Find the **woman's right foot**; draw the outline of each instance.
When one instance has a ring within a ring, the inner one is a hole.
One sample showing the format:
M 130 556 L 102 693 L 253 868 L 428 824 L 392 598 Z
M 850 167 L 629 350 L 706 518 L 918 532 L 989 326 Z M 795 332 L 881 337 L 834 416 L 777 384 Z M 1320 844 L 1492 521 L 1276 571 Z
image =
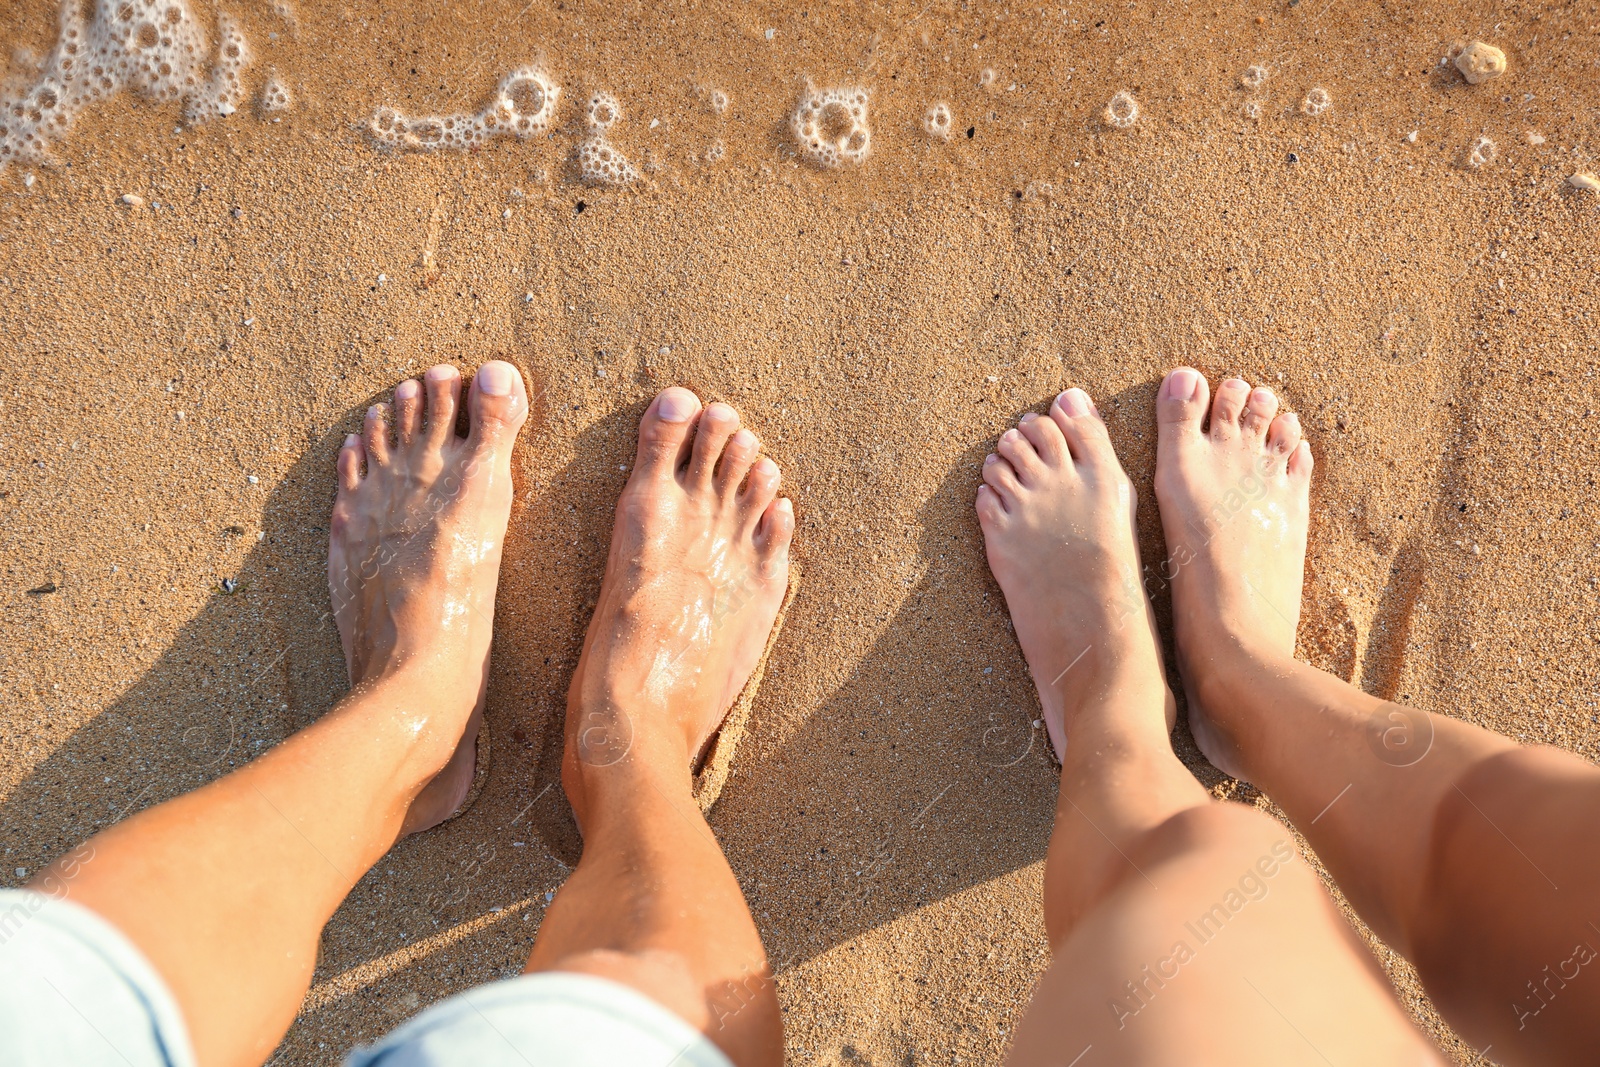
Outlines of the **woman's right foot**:
M 1276 395 L 1236 378 L 1222 381 L 1213 400 L 1207 380 L 1195 369 L 1180 366 L 1166 376 L 1157 398 L 1159 439 L 1155 486 L 1168 550 L 1167 577 L 1171 583 L 1176 649 L 1188 699 L 1190 730 L 1210 762 L 1233 776 L 1249 778 L 1236 740 L 1243 725 L 1227 718 L 1238 702 L 1225 698 L 1224 687 L 1243 665 L 1293 658 L 1307 538 L 1312 457 L 1294 413 L 1279 414 Z

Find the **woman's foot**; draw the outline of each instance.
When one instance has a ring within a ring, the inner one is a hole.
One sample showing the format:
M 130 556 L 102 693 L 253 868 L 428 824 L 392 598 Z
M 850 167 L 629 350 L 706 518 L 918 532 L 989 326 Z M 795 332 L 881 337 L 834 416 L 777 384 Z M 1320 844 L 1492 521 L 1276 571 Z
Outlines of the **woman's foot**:
M 1227 714 L 1235 702 L 1224 699 L 1220 687 L 1241 663 L 1292 659 L 1299 614 L 1307 534 L 1312 457 L 1294 413 L 1279 414 L 1276 395 L 1238 379 L 1223 380 L 1213 401 L 1206 378 L 1193 368 L 1179 367 L 1168 374 L 1157 397 L 1159 443 L 1155 484 L 1167 545 L 1177 652 L 1188 698 L 1190 728 L 1199 747 L 1216 766 L 1234 776 L 1247 777 Z
M 636 465 L 618 503 L 605 577 L 569 694 L 562 778 L 581 825 L 585 816 L 586 784 L 596 769 L 639 760 L 684 777 L 706 748 L 759 661 L 785 595 L 794 518 L 790 501 L 777 496 L 781 471 L 771 459 L 759 455 L 759 441 L 727 404 L 705 406 L 688 389 L 668 388 L 653 401 L 641 421 Z
M 527 391 L 514 365 L 493 360 L 479 369 L 466 401 L 470 428 L 464 438 L 455 432 L 462 385 L 459 371 L 447 364 L 431 368 L 420 383 L 410 379 L 396 386 L 394 404 L 370 407 L 362 435 L 349 435 L 338 457 L 338 489 L 331 522 L 329 576 L 333 605 L 353 687 L 402 671 L 417 681 L 416 732 L 437 738 L 442 768 L 417 795 L 405 819 L 402 834 L 431 828 L 457 812 L 472 785 L 485 688 L 500 556 L 512 501 L 510 462 L 513 443 L 528 413 Z
M 1030 413 L 998 440 L 997 453 L 987 456 L 976 505 L 991 568 L 1004 593 L 1018 638 L 1038 690 L 1051 742 L 1059 760 L 1071 736 L 1074 718 L 1085 701 L 1100 702 L 1111 689 L 1150 689 L 1152 698 L 1141 706 L 1167 710 L 1161 734 L 1171 727 L 1172 701 L 1165 687 L 1153 616 L 1144 593 L 1134 522 L 1136 501 L 1132 485 L 1120 465 L 1098 413 L 1086 393 L 1074 387 L 1059 395 L 1046 417 Z

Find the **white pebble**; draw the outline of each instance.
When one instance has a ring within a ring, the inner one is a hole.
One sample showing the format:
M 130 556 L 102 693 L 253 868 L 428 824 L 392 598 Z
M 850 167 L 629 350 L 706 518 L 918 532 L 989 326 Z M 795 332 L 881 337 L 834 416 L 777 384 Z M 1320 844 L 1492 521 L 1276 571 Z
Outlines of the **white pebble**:
M 1418 136 L 1418 131 L 1413 130 L 1404 137 L 1404 140 L 1408 143 L 1416 143 Z
M 1533 131 L 1526 132 L 1526 139 L 1529 144 L 1535 146 L 1545 144 L 1546 138 L 1542 135 Z
M 23 867 L 18 867 L 15 871 L 16 877 L 21 878 L 25 878 L 27 875 L 27 868 Z
M 1570 176 L 1568 180 L 1569 185 L 1575 189 L 1593 194 L 1600 193 L 1600 179 L 1595 174 L 1587 172 L 1578 172 Z
M 248 484 L 255 485 L 259 483 L 258 477 L 254 475 L 248 475 L 247 480 Z
M 132 193 L 125 193 L 119 199 L 119 203 L 124 206 L 132 208 L 136 208 L 144 206 L 145 202 L 143 198 L 136 194 Z
M 772 28 L 767 28 L 765 31 L 765 39 L 769 41 L 773 40 L 776 31 Z
M 23 182 L 24 187 L 31 188 L 35 182 L 35 176 L 31 173 L 24 175 Z
M 1470 84 L 1479 84 L 1499 76 L 1505 72 L 1507 66 L 1505 53 L 1500 49 L 1481 41 L 1474 41 L 1458 55 L 1455 61 L 1456 66 Z

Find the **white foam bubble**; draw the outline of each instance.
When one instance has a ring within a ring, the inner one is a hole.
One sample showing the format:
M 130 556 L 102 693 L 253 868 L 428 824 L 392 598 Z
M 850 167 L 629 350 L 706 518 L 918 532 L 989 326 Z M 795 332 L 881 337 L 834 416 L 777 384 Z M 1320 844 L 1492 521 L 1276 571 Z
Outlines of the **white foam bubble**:
M 275 74 L 269 76 L 263 85 L 259 96 L 258 107 L 264 113 L 286 111 L 293 106 L 293 97 L 288 88 Z
M 0 105 L 0 168 L 12 160 L 52 161 L 53 151 L 85 109 L 127 88 L 159 104 L 183 99 L 202 114 L 227 114 L 226 103 L 236 108 L 243 91 L 238 78 L 248 60 L 248 46 L 231 17 L 219 11 L 219 48 L 208 81 L 205 77 L 206 37 L 187 0 L 98 0 L 90 17 L 82 0 L 61 0 L 58 41 L 32 83 L 7 93 Z
M 817 89 L 809 83 L 790 121 L 800 155 L 816 165 L 832 169 L 846 164 L 859 165 L 870 155 L 871 133 L 868 121 L 868 92 L 861 88 L 839 88 Z
M 942 140 L 949 140 L 953 127 L 953 118 L 949 106 L 943 102 L 937 102 L 927 108 L 924 115 L 923 126 L 926 133 L 931 137 Z
M 445 115 L 411 116 L 393 107 L 380 105 L 368 124 L 368 132 L 380 145 L 409 151 L 461 150 L 473 147 L 494 136 L 513 136 L 524 139 L 543 134 L 548 130 L 560 95 L 560 87 L 538 66 L 526 66 L 512 71 L 502 78 L 492 99 L 477 114 L 457 113 Z
M 709 102 L 710 106 L 715 113 L 720 114 L 724 113 L 727 109 L 730 102 L 728 94 L 723 89 L 713 89 L 709 95 Z
M 1321 87 L 1314 87 L 1308 91 L 1301 104 L 1300 109 L 1304 114 L 1314 117 L 1321 115 L 1331 109 L 1333 105 L 1331 94 L 1325 89 Z
M 1498 148 L 1495 142 L 1486 136 L 1479 136 L 1469 145 L 1466 161 L 1468 166 L 1474 169 L 1493 163 L 1498 158 Z
M 1270 70 L 1263 64 L 1252 64 L 1240 76 L 1240 84 L 1248 89 L 1257 89 L 1270 77 Z
M 597 91 L 591 95 L 587 105 L 586 118 L 587 124 L 594 130 L 603 131 L 609 129 L 621 116 L 621 106 L 610 93 Z
M 190 96 L 186 112 L 187 119 L 194 125 L 218 116 L 226 117 L 238 111 L 246 97 L 242 76 L 253 57 L 238 22 L 226 12 L 218 11 L 218 39 L 210 74 L 202 88 Z
M 707 148 L 703 157 L 706 162 L 714 164 L 719 162 L 725 157 L 725 147 L 724 142 L 720 139 L 714 139 Z
M 1131 93 L 1122 89 L 1113 96 L 1104 109 L 1103 116 L 1105 122 L 1115 128 L 1124 129 L 1132 127 L 1138 120 L 1140 112 L 1139 105 Z
M 629 184 L 638 177 L 638 169 L 601 134 L 597 133 L 580 144 L 577 155 L 581 180 L 588 184 L 606 187 L 617 187 Z

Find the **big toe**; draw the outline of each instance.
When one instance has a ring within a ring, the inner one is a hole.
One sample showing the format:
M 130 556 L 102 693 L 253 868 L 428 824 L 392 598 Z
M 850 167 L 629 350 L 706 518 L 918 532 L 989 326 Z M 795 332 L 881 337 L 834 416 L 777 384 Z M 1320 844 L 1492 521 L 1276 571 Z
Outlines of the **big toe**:
M 1209 400 L 1209 385 L 1203 374 L 1191 367 L 1181 366 L 1170 371 L 1162 383 L 1157 400 L 1157 418 L 1161 439 L 1199 438 Z
M 691 432 L 695 417 L 701 410 L 701 402 L 695 394 L 681 387 L 670 387 L 658 395 L 641 419 L 635 472 L 640 476 L 662 478 L 671 477 L 687 459 L 692 442 Z
M 522 377 L 515 366 L 503 360 L 493 360 L 483 365 L 474 378 L 469 397 L 470 432 L 469 443 L 477 450 L 495 451 L 513 440 L 526 419 L 528 410 L 528 398 Z

